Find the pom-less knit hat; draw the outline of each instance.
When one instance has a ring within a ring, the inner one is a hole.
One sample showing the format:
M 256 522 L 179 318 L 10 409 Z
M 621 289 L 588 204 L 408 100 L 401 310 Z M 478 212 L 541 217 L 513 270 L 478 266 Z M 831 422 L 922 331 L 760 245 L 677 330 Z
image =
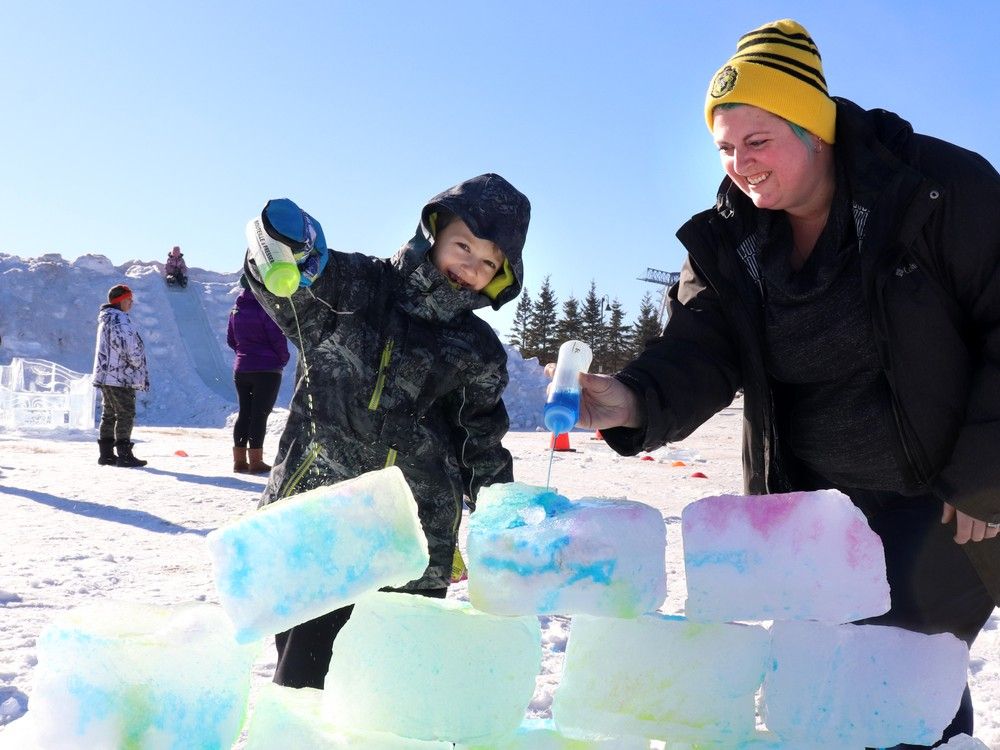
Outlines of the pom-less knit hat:
M 713 77 L 706 96 L 705 115 L 709 129 L 713 130 L 713 109 L 724 102 L 756 106 L 798 125 L 829 143 L 835 140 L 836 105 L 829 96 L 818 49 L 804 27 L 789 18 L 766 24 L 744 35 L 739 39 L 736 52 Z

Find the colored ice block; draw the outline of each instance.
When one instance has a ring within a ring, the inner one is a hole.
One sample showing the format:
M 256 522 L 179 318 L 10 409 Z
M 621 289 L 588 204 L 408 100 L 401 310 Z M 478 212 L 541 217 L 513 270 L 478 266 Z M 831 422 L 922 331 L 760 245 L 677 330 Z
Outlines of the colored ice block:
M 647 615 L 634 620 L 580 616 L 573 618 L 562 680 L 553 698 L 552 717 L 561 730 L 571 735 L 596 737 L 637 736 L 728 747 L 755 737 L 755 693 L 764 676 L 768 653 L 769 632 L 761 626 L 717 623 L 694 623 L 678 617 Z
M 969 654 L 966 644 L 950 634 L 925 635 L 887 626 L 832 625 L 812 622 L 775 622 L 772 627 L 772 652 L 770 669 L 765 678 L 763 693 L 764 720 L 768 728 L 786 741 L 805 739 L 835 743 L 842 747 L 890 747 L 902 743 L 932 746 L 954 717 L 966 684 Z
M 481 612 L 460 601 L 396 593 L 375 593 L 358 599 L 351 618 L 336 639 L 324 690 L 329 715 L 347 727 L 385 731 L 415 739 L 461 742 L 484 741 L 516 730 L 533 695 L 541 661 L 541 630 L 536 617 L 499 617 Z
M 322 712 L 322 691 L 311 688 L 295 689 L 268 683 L 258 693 L 248 729 L 245 750 L 452 750 L 452 743 L 432 742 L 405 738 L 383 732 L 344 729 Z
M 585 498 L 574 502 L 551 490 L 513 482 L 484 488 L 479 495 L 477 509 L 470 517 L 467 543 L 470 603 L 482 611 L 503 615 L 550 614 L 586 614 L 626 618 L 657 610 L 665 598 L 665 527 L 661 512 L 650 506 L 629 500 Z
M 244 642 L 278 633 L 349 603 L 363 593 L 387 586 L 400 586 L 422 575 L 429 561 L 426 538 L 421 527 L 412 494 L 399 468 L 391 467 L 283 499 L 211 532 L 207 537 L 219 599 L 235 625 L 238 640 Z
M 235 642 L 231 625 L 219 606 L 203 604 L 170 607 L 106 602 L 76 608 L 58 617 L 45 628 L 38 641 L 38 659 L 29 709 L 40 747 L 62 750 L 93 750 L 97 748 L 151 748 L 175 750 L 229 748 L 239 735 L 247 707 L 253 661 L 259 652 L 259 644 L 241 646 Z
M 457 744 L 454 750 L 648 750 L 650 742 L 646 739 L 631 737 L 600 739 L 580 739 L 569 737 L 561 733 L 551 719 L 526 719 L 513 734 L 491 741 L 488 745 L 474 744 Z
M 681 515 L 687 590 L 686 617 L 701 621 L 772 620 L 814 620 L 839 624 L 885 613 L 890 605 L 882 542 L 869 526 L 862 512 L 843 494 L 834 490 L 755 496 L 723 496 L 703 498 L 686 506 Z
M 982 741 L 965 734 L 961 734 L 951 738 L 949 741 L 940 747 L 944 750 L 990 750 L 990 748 Z

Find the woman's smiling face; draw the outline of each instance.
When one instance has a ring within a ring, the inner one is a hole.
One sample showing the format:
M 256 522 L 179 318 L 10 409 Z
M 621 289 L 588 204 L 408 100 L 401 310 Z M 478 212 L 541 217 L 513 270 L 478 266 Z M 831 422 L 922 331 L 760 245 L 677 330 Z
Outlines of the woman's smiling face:
M 822 147 L 822 141 L 811 135 L 815 145 L 813 149 L 794 132 L 786 120 L 762 109 L 747 104 L 733 107 L 716 109 L 713 121 L 713 135 L 726 174 L 753 202 L 758 208 L 786 211 L 793 214 L 800 213 L 811 206 L 827 173 L 815 156 L 815 150 Z

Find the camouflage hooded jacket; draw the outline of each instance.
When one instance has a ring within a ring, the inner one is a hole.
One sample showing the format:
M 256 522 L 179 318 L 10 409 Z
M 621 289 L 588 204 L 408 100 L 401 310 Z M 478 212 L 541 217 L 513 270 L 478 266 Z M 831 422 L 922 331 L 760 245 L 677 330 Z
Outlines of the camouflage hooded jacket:
M 464 495 L 474 502 L 480 486 L 512 481 L 512 458 L 500 443 L 510 424 L 501 398 L 508 381 L 505 352 L 493 330 L 472 311 L 491 303 L 495 309 L 517 296 L 523 283 L 521 256 L 531 210 L 527 199 L 500 176 L 487 174 L 459 184 L 432 199 L 424 208 L 415 236 L 391 259 L 331 251 L 326 267 L 310 288 L 301 288 L 289 299 L 273 296 L 248 272 L 250 288 L 300 352 L 295 389 L 286 426 L 261 504 L 391 465 L 400 467 L 414 494 L 429 547 L 430 563 L 422 578 L 407 584 L 408 590 L 447 587 Z M 429 259 L 435 215 L 442 208 L 461 218 L 476 236 L 494 242 L 506 255 L 508 283 L 492 296 L 453 287 Z

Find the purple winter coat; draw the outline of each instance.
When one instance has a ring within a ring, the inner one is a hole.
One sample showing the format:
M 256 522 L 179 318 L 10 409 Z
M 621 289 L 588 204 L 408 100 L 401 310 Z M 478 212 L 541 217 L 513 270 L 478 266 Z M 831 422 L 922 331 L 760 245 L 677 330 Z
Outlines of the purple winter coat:
M 249 290 L 243 289 L 236 299 L 228 321 L 227 343 L 236 353 L 234 364 L 234 372 L 264 372 L 269 371 L 280 372 L 288 361 L 290 357 L 286 338 L 276 323 L 272 320 Z

